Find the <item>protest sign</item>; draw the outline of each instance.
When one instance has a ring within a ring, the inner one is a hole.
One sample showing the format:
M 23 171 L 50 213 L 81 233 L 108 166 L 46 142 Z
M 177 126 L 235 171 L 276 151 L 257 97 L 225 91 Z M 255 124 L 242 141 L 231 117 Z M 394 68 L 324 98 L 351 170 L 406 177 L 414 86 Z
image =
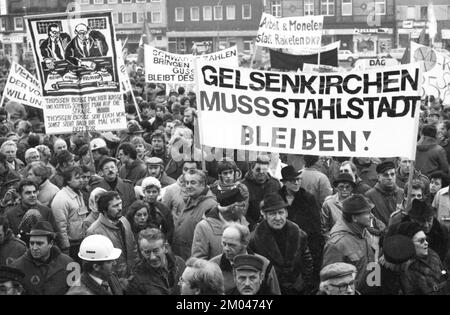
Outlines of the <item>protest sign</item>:
M 131 85 L 123 57 L 122 54 L 122 47 L 120 41 L 116 41 L 117 55 L 117 60 L 119 71 L 119 80 L 120 84 L 121 92 L 125 93 L 130 92 L 133 90 Z
M 169 53 L 147 45 L 145 45 L 145 64 L 146 82 L 167 83 L 179 83 L 190 84 L 194 83 L 194 78 L 195 60 L 200 59 L 208 62 L 223 63 L 238 67 L 238 55 L 236 46 L 214 53 L 203 55 L 182 55 Z
M 301 154 L 335 156 L 385 157 L 402 156 L 414 159 L 420 106 L 420 68 L 413 64 L 375 70 L 370 70 L 365 73 L 354 72 L 334 73 L 317 73 L 311 74 L 261 71 L 243 68 L 223 67 L 198 61 L 198 114 L 203 145 L 246 150 Z
M 429 47 L 412 42 L 411 43 L 411 62 L 418 62 L 422 68 L 423 74 L 421 96 L 424 97 L 433 95 L 434 97 L 442 99 L 444 104 L 450 104 L 450 58 L 443 54 Z
M 323 26 L 323 16 L 313 16 L 293 17 L 277 18 L 267 13 L 263 13 L 259 25 L 258 33 L 255 41 L 257 46 L 262 46 L 272 48 L 296 48 L 309 49 L 310 53 L 319 50 L 321 46 L 321 41 Z
M 365 58 L 363 59 L 359 59 L 355 62 L 354 71 L 364 71 L 370 69 L 378 68 L 383 67 L 390 67 L 394 66 L 399 65 L 399 63 L 397 59 L 389 58 Z
M 126 118 L 123 100 L 120 87 L 115 35 L 111 12 L 89 12 L 70 17 L 66 13 L 34 16 L 26 17 L 37 69 L 43 95 L 45 99 L 44 112 L 44 119 L 47 134 L 60 134 L 84 131 L 105 131 L 126 129 Z
M 41 109 L 43 109 L 44 100 L 41 93 L 41 88 L 38 80 L 32 75 L 23 67 L 15 62 L 13 62 L 6 83 L 3 94 L 3 97 L 10 100 L 16 101 L 25 105 Z

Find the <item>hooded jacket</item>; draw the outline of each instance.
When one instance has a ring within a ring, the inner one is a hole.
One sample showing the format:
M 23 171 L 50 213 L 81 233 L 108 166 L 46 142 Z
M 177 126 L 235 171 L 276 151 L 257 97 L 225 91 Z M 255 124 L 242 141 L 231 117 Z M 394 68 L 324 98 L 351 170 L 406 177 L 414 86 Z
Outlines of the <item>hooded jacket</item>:
M 449 171 L 449 166 L 445 150 L 439 145 L 436 139 L 428 136 L 423 136 L 419 141 L 417 145 L 417 149 L 415 163 L 416 168 L 424 174 L 428 176 L 433 172 L 438 170 L 442 171 L 447 175 Z
M 378 183 L 365 194 L 371 201 L 375 206 L 372 212 L 376 218 L 383 222 L 387 227 L 391 214 L 397 210 L 397 205 L 401 204 L 404 198 L 404 191 L 395 185 L 394 189 L 391 191 L 387 191 L 381 187 L 382 186 Z
M 8 229 L 5 236 L 4 241 L 0 246 L 0 265 L 9 265 L 15 260 L 21 257 L 27 250 L 26 244 L 22 241 L 15 237 L 11 229 Z
M 72 258 L 62 253 L 57 247 L 53 246 L 51 249 L 50 259 L 46 262 L 40 262 L 33 259 L 29 250 L 25 254 L 10 265 L 11 267 L 19 269 L 26 275 L 22 282 L 27 294 L 32 295 L 63 295 L 68 291 L 69 287 L 67 279 L 68 279 L 70 273 L 73 269 L 68 267 L 69 264 L 73 262 Z
M 194 198 L 189 197 L 186 203 L 186 206 L 175 224 L 175 229 L 173 247 L 173 252 L 185 260 L 191 256 L 191 251 L 195 228 L 198 222 L 200 222 L 207 211 L 215 207 L 217 204 L 215 197 L 209 189 L 210 188 L 205 188 L 203 192 L 198 197 Z

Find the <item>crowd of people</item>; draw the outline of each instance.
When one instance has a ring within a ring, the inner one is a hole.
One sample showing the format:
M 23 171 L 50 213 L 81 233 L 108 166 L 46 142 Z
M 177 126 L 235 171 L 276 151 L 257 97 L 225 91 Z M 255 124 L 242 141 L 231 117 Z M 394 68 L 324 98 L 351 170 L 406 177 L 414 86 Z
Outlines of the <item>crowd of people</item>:
M 126 95 L 127 130 L 116 132 L 97 132 L 62 135 L 46 135 L 41 112 L 9 100 L 0 110 L 0 294 L 138 295 L 219 294 L 233 295 L 448 294 L 447 280 L 450 213 L 449 185 L 450 133 L 450 105 L 430 97 L 423 101 L 415 162 L 403 157 L 383 158 L 351 158 L 290 155 L 261 152 L 242 156 L 235 150 L 211 161 L 196 143 L 196 98 L 193 92 L 145 82 L 142 68 L 130 65 L 129 72 L 136 103 Z

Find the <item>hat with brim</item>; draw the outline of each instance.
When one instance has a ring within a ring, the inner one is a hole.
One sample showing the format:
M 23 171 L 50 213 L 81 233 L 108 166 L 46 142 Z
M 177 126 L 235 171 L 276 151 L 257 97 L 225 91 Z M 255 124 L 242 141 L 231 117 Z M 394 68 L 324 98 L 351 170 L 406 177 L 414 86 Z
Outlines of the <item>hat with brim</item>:
M 357 215 L 366 213 L 370 213 L 374 207 L 374 205 L 370 203 L 368 199 L 362 195 L 360 194 L 356 194 L 349 197 L 343 201 L 342 213 L 346 213 L 352 215 Z
M 50 236 L 55 237 L 55 233 L 53 228 L 51 224 L 47 221 L 38 221 L 35 225 L 31 230 L 30 233 L 27 233 L 28 236 Z
M 341 173 L 333 182 L 333 186 L 336 187 L 341 183 L 348 183 L 352 185 L 353 189 L 356 187 L 355 181 L 351 175 L 347 173 Z
M 264 197 L 263 205 L 261 209 L 264 212 L 268 212 L 277 210 L 282 209 L 288 207 L 288 205 L 279 194 L 270 194 Z
M 303 172 L 299 171 L 296 171 L 294 167 L 290 165 L 287 166 L 282 168 L 281 173 L 281 177 L 282 175 L 281 181 L 286 181 L 290 180 L 295 179 Z

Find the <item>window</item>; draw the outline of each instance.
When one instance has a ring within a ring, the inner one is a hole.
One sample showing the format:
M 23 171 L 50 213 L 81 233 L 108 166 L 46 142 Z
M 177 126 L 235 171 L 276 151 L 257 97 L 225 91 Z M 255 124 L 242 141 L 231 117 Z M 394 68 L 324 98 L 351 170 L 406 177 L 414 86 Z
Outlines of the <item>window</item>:
M 207 21 L 211 21 L 212 19 L 212 7 L 210 6 L 204 6 L 203 9 L 203 20 Z
M 426 6 L 421 6 L 420 9 L 420 20 L 427 20 L 428 18 L 428 7 Z
M 229 20 L 235 20 L 236 18 L 235 9 L 236 9 L 235 5 L 227 5 L 226 8 L 226 19 Z
M 305 16 L 314 15 L 314 0 L 304 0 L 304 14 Z
M 123 13 L 123 24 L 131 24 L 132 22 L 132 13 Z
M 151 2 L 161 2 L 161 0 L 151 0 Z
M 252 42 L 251 40 L 249 41 L 244 41 L 243 44 L 243 51 L 246 53 L 251 53 Z
M 114 13 L 116 12 L 112 13 L 113 21 L 114 24 L 118 24 L 118 13 Z
M 152 19 L 151 17 L 152 24 L 153 23 L 162 23 L 162 19 L 161 12 L 157 11 L 153 12 L 151 14 Z
M 131 3 L 131 0 L 122 0 L 122 3 Z
M 21 17 L 15 17 L 14 20 L 14 29 L 17 30 L 23 30 L 24 27 L 23 22 L 23 18 Z
M 414 20 L 415 18 L 415 7 L 413 6 L 408 6 L 407 9 L 407 19 L 411 19 Z
M 375 14 L 378 15 L 386 15 L 386 1 L 384 0 L 375 0 Z
M 94 0 L 94 4 L 104 4 L 104 0 Z
M 158 41 L 162 41 L 162 37 L 163 38 L 161 35 L 157 35 L 159 36 L 156 36 L 156 40 Z
M 352 0 L 342 0 L 342 16 L 351 16 L 352 14 Z
M 251 19 L 252 12 L 251 11 L 251 5 L 249 4 L 246 4 L 242 5 L 242 19 L 246 20 L 247 19 Z
M 191 21 L 199 21 L 200 19 L 200 12 L 199 7 L 191 7 L 190 10 L 190 17 Z
M 0 18 L 0 31 L 5 31 L 6 29 L 6 20 L 3 16 L 3 18 Z
M 80 4 L 88 4 L 91 2 L 88 0 L 80 0 Z
M 118 2 L 118 0 L 108 0 L 108 4 L 117 4 Z
M 183 22 L 184 20 L 184 8 L 182 7 L 177 7 L 179 8 L 175 8 L 175 21 L 178 22 Z
M 223 11 L 222 6 L 214 6 L 214 20 L 223 20 Z
M 146 0 L 136 0 L 136 3 L 146 3 Z
M 280 17 L 282 16 L 281 11 L 281 0 L 277 0 L 275 1 L 271 1 L 271 14 L 276 17 Z
M 145 19 L 145 12 L 137 12 L 137 23 L 144 23 Z
M 329 16 L 333 16 L 335 13 L 335 5 L 334 0 L 321 0 L 321 15 Z

